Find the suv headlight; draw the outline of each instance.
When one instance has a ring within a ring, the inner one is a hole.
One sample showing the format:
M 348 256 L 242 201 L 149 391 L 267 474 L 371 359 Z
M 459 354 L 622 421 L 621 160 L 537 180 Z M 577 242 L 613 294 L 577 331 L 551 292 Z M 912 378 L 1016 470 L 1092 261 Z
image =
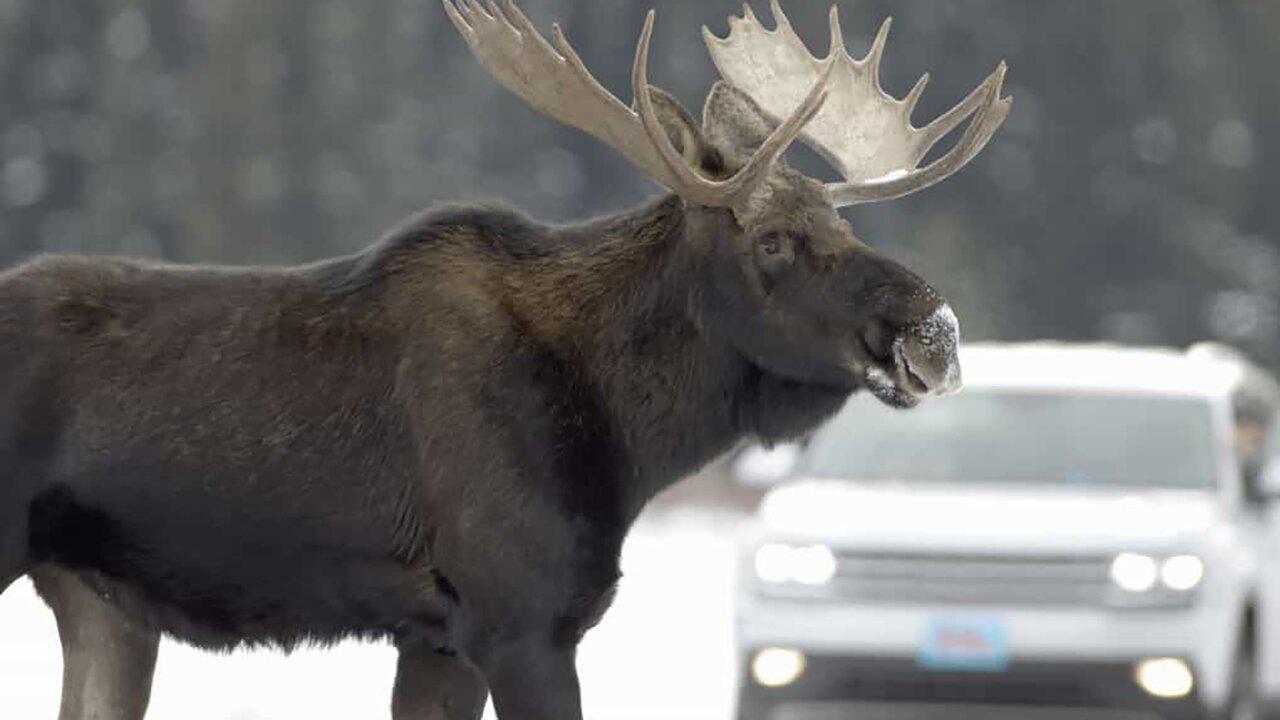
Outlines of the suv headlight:
M 1205 565 L 1202 559 L 1196 555 L 1186 554 L 1160 557 L 1136 553 L 1121 553 L 1114 558 L 1110 566 L 1109 575 L 1115 586 L 1124 593 L 1124 599 L 1156 603 L 1165 602 L 1177 602 L 1184 599 L 1201 584 L 1205 574 Z
M 798 546 L 779 543 L 765 543 L 756 550 L 754 558 L 754 566 L 756 577 L 761 581 L 767 583 L 797 583 L 802 585 L 817 586 L 824 585 L 836 575 L 837 561 L 833 552 L 826 545 L 817 544 Z
M 1174 591 L 1189 591 L 1197 588 L 1203 579 L 1205 571 L 1205 565 L 1200 557 L 1193 555 L 1177 555 L 1163 561 L 1160 572 L 1161 580 L 1164 586 Z
M 1146 555 L 1131 553 L 1122 553 L 1113 560 L 1110 567 L 1110 576 L 1113 582 L 1122 589 L 1134 593 L 1142 593 L 1152 590 L 1156 585 L 1160 575 L 1158 563 L 1155 558 Z

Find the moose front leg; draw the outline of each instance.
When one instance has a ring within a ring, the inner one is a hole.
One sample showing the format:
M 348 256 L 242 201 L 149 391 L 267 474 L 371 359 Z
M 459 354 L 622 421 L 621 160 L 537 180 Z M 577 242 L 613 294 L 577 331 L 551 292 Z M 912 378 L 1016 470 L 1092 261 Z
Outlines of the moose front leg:
M 473 664 L 458 656 L 442 653 L 427 645 L 419 644 L 400 647 L 392 703 L 392 720 L 478 720 L 482 716 L 487 693 L 484 678 Z
M 30 573 L 37 591 L 54 612 L 64 655 L 62 695 L 59 720 L 142 720 L 148 706 L 160 638 L 156 632 L 141 625 L 104 600 L 73 573 L 48 566 L 40 566 Z
M 579 683 L 575 665 L 575 648 L 558 647 L 549 642 L 526 642 L 501 647 L 489 654 L 481 665 L 491 691 L 498 720 L 582 720 Z

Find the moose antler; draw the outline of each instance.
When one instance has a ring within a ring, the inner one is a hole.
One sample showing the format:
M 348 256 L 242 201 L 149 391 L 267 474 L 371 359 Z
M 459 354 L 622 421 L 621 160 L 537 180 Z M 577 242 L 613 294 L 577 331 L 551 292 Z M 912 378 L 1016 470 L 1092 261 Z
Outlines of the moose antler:
M 909 118 L 929 78 L 926 72 L 902 100 L 895 99 L 879 86 L 879 67 L 892 19 L 885 19 L 866 57 L 855 61 L 845 49 L 836 6 L 830 10 L 831 50 L 824 60 L 813 57 L 795 31 L 776 0 L 770 2 L 777 29 L 767 31 L 746 3 L 743 18 L 730 17 L 730 35 L 720 39 L 704 26 L 703 31 L 711 57 L 723 77 L 775 117 L 795 104 L 798 91 L 831 72 L 830 99 L 804 130 L 802 139 L 827 159 L 848 181 L 827 185 L 837 206 L 893 199 L 930 186 L 958 171 L 983 148 L 1010 110 L 1011 99 L 999 97 L 1006 66 L 1002 61 L 995 71 L 956 106 L 920 129 L 912 126 Z M 924 168 L 917 168 L 931 147 L 968 118 L 973 118 L 960 140 L 950 151 Z
M 475 55 L 500 83 L 543 114 L 590 134 L 615 149 L 657 181 L 688 200 L 702 205 L 732 207 L 746 200 L 776 161 L 823 105 L 830 68 L 812 72 L 808 92 L 792 107 L 772 106 L 778 116 L 787 118 L 733 177 L 718 182 L 696 173 L 667 136 L 653 104 L 647 78 L 647 62 L 655 15 L 650 9 L 638 43 L 632 74 L 635 110 L 626 106 L 596 81 L 567 41 L 558 25 L 553 26 L 553 48 L 512 0 L 505 0 L 502 7 L 492 0 L 485 7 L 477 0 L 443 0 L 446 12 Z

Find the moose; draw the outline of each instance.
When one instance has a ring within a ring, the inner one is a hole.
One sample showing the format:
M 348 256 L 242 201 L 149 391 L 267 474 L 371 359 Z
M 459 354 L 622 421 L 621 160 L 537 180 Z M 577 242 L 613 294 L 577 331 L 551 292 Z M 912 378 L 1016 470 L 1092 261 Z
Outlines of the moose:
M 767 29 L 748 9 L 724 39 L 707 32 L 706 43 L 720 73 L 698 122 L 670 95 L 648 84 L 647 65 L 655 14 L 647 14 L 635 56 L 630 107 L 598 84 L 557 26 L 548 41 L 512 1 L 442 0 L 447 17 L 494 79 L 536 110 L 596 137 L 671 192 L 631 212 L 554 227 L 493 206 L 441 205 L 412 217 L 357 254 L 286 268 L 184 266 L 108 258 L 46 255 L 0 274 L 0 591 L 26 574 L 54 612 L 65 655 L 60 719 L 139 720 L 145 714 L 161 634 L 214 650 L 366 638 L 391 640 L 399 652 L 391 708 L 395 720 L 477 719 L 489 694 L 501 720 L 581 718 L 574 648 L 608 608 L 619 579 L 618 558 L 626 532 L 650 497 L 747 439 L 779 442 L 809 432 L 860 389 L 899 409 L 959 388 L 957 317 L 921 278 L 860 242 L 837 208 L 905 196 L 954 174 L 983 148 L 1008 113 L 1003 63 L 954 108 L 919 129 L 909 120 L 928 76 L 900 100 L 882 90 L 877 76 L 890 22 L 886 20 L 863 60 L 847 54 L 834 7 L 829 55 L 814 57 L 773 0 L 776 29 Z M 781 156 L 797 137 L 819 151 L 845 179 L 825 184 L 793 170 Z M 929 149 L 967 121 L 953 148 L 922 166 Z

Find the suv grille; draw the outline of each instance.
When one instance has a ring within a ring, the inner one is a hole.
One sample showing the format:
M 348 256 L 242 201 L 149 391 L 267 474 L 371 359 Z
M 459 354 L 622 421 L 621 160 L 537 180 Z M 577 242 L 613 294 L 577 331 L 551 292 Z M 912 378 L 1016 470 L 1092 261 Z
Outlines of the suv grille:
M 856 554 L 840 553 L 837 574 L 830 587 L 837 596 L 865 600 L 928 603 L 932 602 L 955 603 L 1062 605 L 1100 605 L 1105 603 L 1111 588 L 1109 576 L 1110 557 L 1090 556 L 989 556 L 967 555 Z

